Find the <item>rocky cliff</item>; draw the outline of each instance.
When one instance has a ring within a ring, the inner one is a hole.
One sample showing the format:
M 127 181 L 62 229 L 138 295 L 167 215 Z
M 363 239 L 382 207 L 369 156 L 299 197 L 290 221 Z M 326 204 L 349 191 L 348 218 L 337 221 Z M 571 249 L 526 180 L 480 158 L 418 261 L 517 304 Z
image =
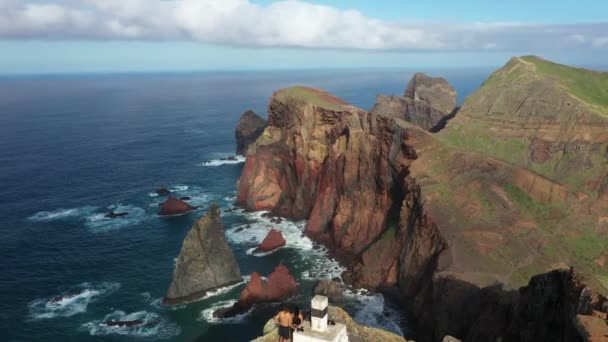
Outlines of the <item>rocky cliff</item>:
M 250 109 L 241 115 L 235 131 L 236 145 L 236 154 L 244 155 L 248 146 L 256 140 L 263 132 L 266 126 L 266 121 Z
M 223 225 L 220 216 L 220 209 L 213 203 L 205 216 L 195 223 L 185 238 L 175 266 L 172 282 L 162 302 L 165 305 L 173 305 L 191 301 L 202 297 L 208 292 L 226 286 L 238 283 L 242 281 L 240 270 L 235 257 L 226 240 Z
M 488 341 L 500 337 L 532 342 L 534 336 L 567 337 L 563 329 L 553 335 L 541 333 L 557 324 L 571 328 L 574 301 L 563 296 L 581 290 L 549 275 L 549 289 L 537 293 L 538 303 L 513 289 L 538 284 L 530 277 L 557 268 L 573 265 L 585 278 L 591 289 L 604 291 L 607 277 L 604 252 L 608 241 L 608 222 L 604 190 L 597 181 L 605 171 L 606 149 L 595 147 L 585 151 L 583 159 L 574 159 L 570 167 L 582 160 L 590 161 L 589 168 L 577 176 L 586 178 L 586 192 L 552 174 L 504 156 L 527 154 L 536 138 L 564 140 L 568 145 L 585 138 L 590 146 L 604 146 L 604 134 L 597 127 L 606 116 L 601 101 L 595 102 L 587 116 L 581 114 L 581 105 L 566 84 L 551 84 L 538 69 L 525 70 L 536 74 L 522 76 L 504 71 L 520 61 L 515 59 L 494 75 L 466 101 L 461 114 L 438 135 L 434 135 L 404 120 L 366 112 L 318 89 L 295 87 L 277 91 L 270 100 L 268 126 L 256 143 L 250 146 L 238 189 L 238 203 L 250 210 L 270 210 L 278 215 L 307 220 L 306 233 L 329 246 L 350 268 L 346 278 L 355 285 L 374 289 L 397 285 L 406 305 L 417 316 L 421 341 L 439 340 L 446 334 L 472 341 Z M 513 313 L 520 309 L 536 319 L 526 328 L 526 322 L 514 323 Z M 546 90 L 536 93 L 534 87 L 510 78 L 522 81 L 545 84 Z M 602 82 L 604 74 L 592 72 L 587 80 Z M 556 108 L 550 98 L 570 96 Z M 523 125 L 512 125 L 523 112 L 527 113 Z M 563 309 L 553 316 L 544 309 L 559 306 Z M 561 154 L 559 166 L 572 161 Z M 512 329 L 532 332 L 514 335 Z M 485 118 L 499 109 L 500 115 Z M 588 136 L 578 129 L 581 123 Z M 510 103 L 522 97 L 517 106 Z M 542 120 L 548 124 L 532 126 Z
M 372 113 L 405 120 L 423 128 L 423 129 L 434 132 L 439 130 L 444 127 L 447 120 L 453 117 L 457 110 L 456 106 L 457 102 L 456 92 L 452 86 L 443 78 L 434 78 L 422 73 L 416 73 L 409 82 L 403 96 L 388 95 L 378 95 L 374 106 L 371 111 Z

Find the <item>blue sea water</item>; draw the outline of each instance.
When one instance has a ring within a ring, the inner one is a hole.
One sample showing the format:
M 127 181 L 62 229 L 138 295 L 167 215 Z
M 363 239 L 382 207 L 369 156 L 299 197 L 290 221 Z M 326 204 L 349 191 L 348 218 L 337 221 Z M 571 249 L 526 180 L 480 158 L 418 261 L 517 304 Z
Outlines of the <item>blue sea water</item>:
M 326 89 L 360 108 L 370 109 L 376 94 L 401 94 L 412 72 L 400 70 L 325 70 L 318 71 L 42 76 L 0 79 L 0 299 L 0 334 L 3 341 L 120 341 L 143 340 L 202 341 L 246 341 L 259 335 L 264 324 L 277 308 L 272 306 L 262 307 L 235 319 L 215 321 L 209 317 L 213 309 L 228 305 L 237 298 L 244 283 L 193 304 L 170 308 L 160 306 L 159 302 L 168 287 L 182 240 L 194 221 L 204 214 L 204 210 L 173 218 L 161 218 L 156 215 L 161 197 L 153 196 L 152 191 L 160 186 L 172 189 L 175 195 L 192 197 L 192 202 L 205 208 L 214 200 L 224 209 L 231 208 L 242 163 L 224 163 L 220 159 L 232 155 L 235 149 L 234 128 L 241 113 L 250 108 L 265 116 L 267 102 L 274 90 L 288 85 L 302 84 Z M 253 271 L 266 275 L 281 261 L 287 265 L 300 283 L 300 294 L 296 301 L 307 302 L 315 278 L 330 278 L 340 274 L 342 267 L 310 241 L 299 236 L 304 223 L 285 221 L 279 225 L 289 242 L 286 247 L 266 256 L 252 256 L 249 252 L 273 225 L 258 214 L 237 211 L 223 214 L 229 243 L 235 252 L 245 279 Z M 379 295 L 369 296 L 352 293 L 341 303 L 356 319 L 364 323 L 407 334 L 407 323 L 393 305 Z M 492 70 L 446 70 L 431 72 L 446 77 L 458 90 L 460 100 L 478 87 Z M 139 328 L 109 328 L 102 323 L 111 319 L 144 319 L 148 324 Z M 129 216 L 111 220 L 102 215 L 112 209 L 118 212 L 127 211 Z M 79 293 L 73 297 L 53 303 L 54 298 L 69 293 Z M 236 229 L 246 224 L 253 228 L 236 233 Z

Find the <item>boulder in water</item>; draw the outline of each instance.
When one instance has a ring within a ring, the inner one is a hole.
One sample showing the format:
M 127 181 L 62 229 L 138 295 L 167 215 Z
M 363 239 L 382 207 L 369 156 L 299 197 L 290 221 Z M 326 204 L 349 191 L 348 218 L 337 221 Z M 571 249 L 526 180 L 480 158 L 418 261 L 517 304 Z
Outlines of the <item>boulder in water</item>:
M 170 196 L 166 201 L 162 203 L 159 215 L 164 216 L 178 215 L 186 213 L 197 208 L 191 206 L 187 203 L 182 200 Z
M 241 293 L 238 301 L 232 307 L 218 310 L 213 313 L 214 317 L 221 318 L 232 317 L 246 312 L 254 305 L 258 304 L 275 302 L 287 299 L 293 296 L 297 293 L 297 282 L 289 272 L 288 268 L 280 263 L 268 277 L 265 282 L 257 272 L 252 273 L 250 281 Z
M 155 190 L 155 192 L 157 195 L 164 196 L 168 195 L 172 192 L 169 189 L 165 188 L 159 188 Z
M 253 253 L 264 253 L 272 251 L 286 245 L 286 241 L 283 236 L 281 232 L 274 229 L 271 229 L 266 236 L 260 245 L 255 249 Z
M 209 209 L 206 215 L 197 222 L 188 233 L 184 241 L 178 258 L 175 267 L 172 282 L 162 302 L 163 305 L 175 305 L 195 300 L 204 296 L 207 292 L 238 283 L 242 281 L 240 270 L 235 257 L 226 240 L 224 228 L 220 215 L 220 210 L 214 202 Z
M 58 296 L 51 299 L 50 303 L 54 304 L 66 300 L 71 299 L 83 293 L 84 291 L 79 289 L 78 290 L 74 290 L 64 295 Z
M 141 319 L 137 319 L 135 320 L 129 320 L 125 321 L 115 320 L 111 320 L 104 323 L 106 326 L 113 327 L 127 327 L 129 328 L 144 325 L 145 321 Z
M 123 212 L 117 213 L 113 211 L 109 211 L 111 212 L 105 214 L 104 217 L 107 218 L 113 218 L 111 219 L 127 216 L 128 214 L 128 212 Z

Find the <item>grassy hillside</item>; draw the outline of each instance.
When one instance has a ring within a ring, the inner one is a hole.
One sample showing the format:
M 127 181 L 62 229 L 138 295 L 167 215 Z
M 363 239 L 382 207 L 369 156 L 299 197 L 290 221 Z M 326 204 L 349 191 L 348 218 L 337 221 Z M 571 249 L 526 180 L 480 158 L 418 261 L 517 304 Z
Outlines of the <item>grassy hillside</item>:
M 534 56 L 514 57 L 485 81 L 481 88 L 467 98 L 460 112 L 437 137 L 451 146 L 468 151 L 480 152 L 532 170 L 551 179 L 567 185 L 574 191 L 596 196 L 601 189 L 599 185 L 608 174 L 608 73 L 594 71 L 557 64 Z
M 608 116 L 608 72 L 602 72 L 585 69 L 572 67 L 556 63 L 534 56 L 526 56 L 520 58 L 524 61 L 533 64 L 537 72 L 544 76 L 549 77 L 560 83 L 569 93 L 590 106 L 594 107 L 601 113 Z
M 280 90 L 275 93 L 276 98 L 281 101 L 299 101 L 304 102 L 323 108 L 331 110 L 341 110 L 344 105 L 348 105 L 348 103 L 322 90 L 314 88 L 302 86 L 292 86 L 294 87 L 285 88 Z

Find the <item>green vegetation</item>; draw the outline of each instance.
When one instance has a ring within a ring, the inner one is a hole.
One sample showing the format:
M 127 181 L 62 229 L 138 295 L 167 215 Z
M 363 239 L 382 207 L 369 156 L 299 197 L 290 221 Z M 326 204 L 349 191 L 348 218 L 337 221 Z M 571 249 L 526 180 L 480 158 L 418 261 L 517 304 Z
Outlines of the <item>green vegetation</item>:
M 318 89 L 301 86 L 295 86 L 293 87 L 285 88 L 278 91 L 275 95 L 279 100 L 286 101 L 293 100 L 308 103 L 323 108 L 331 110 L 342 110 L 347 103 L 340 99 L 330 94 Z
M 397 230 L 398 229 L 396 224 L 391 224 L 382 234 L 380 238 L 380 241 L 391 240 L 396 236 Z
M 608 275 L 596 275 L 596 277 L 601 284 L 607 289 L 608 289 Z
M 602 254 L 608 245 L 608 237 L 598 234 L 593 229 L 588 227 L 579 231 L 575 236 L 571 237 L 565 236 L 566 243 L 576 259 L 591 262 Z
M 523 61 L 533 63 L 537 71 L 556 80 L 566 88 L 572 95 L 591 106 L 600 110 L 603 114 L 608 116 L 608 72 L 600 72 L 579 68 L 572 67 L 551 62 L 535 56 L 520 57 Z
M 522 138 L 499 138 L 491 135 L 490 130 L 481 123 L 471 123 L 464 127 L 454 127 L 447 130 L 442 134 L 437 136 L 443 141 L 453 147 L 457 147 L 470 152 L 481 152 L 486 153 L 497 158 L 517 164 L 521 164 L 525 162 L 527 158 L 529 140 Z
M 527 211 L 535 217 L 544 218 L 544 219 L 549 218 L 551 214 L 554 207 L 553 205 L 545 205 L 537 201 L 533 198 L 527 193 L 515 185 L 510 183 L 504 185 L 503 188 L 509 197 L 515 204 L 519 206 L 521 210 Z

